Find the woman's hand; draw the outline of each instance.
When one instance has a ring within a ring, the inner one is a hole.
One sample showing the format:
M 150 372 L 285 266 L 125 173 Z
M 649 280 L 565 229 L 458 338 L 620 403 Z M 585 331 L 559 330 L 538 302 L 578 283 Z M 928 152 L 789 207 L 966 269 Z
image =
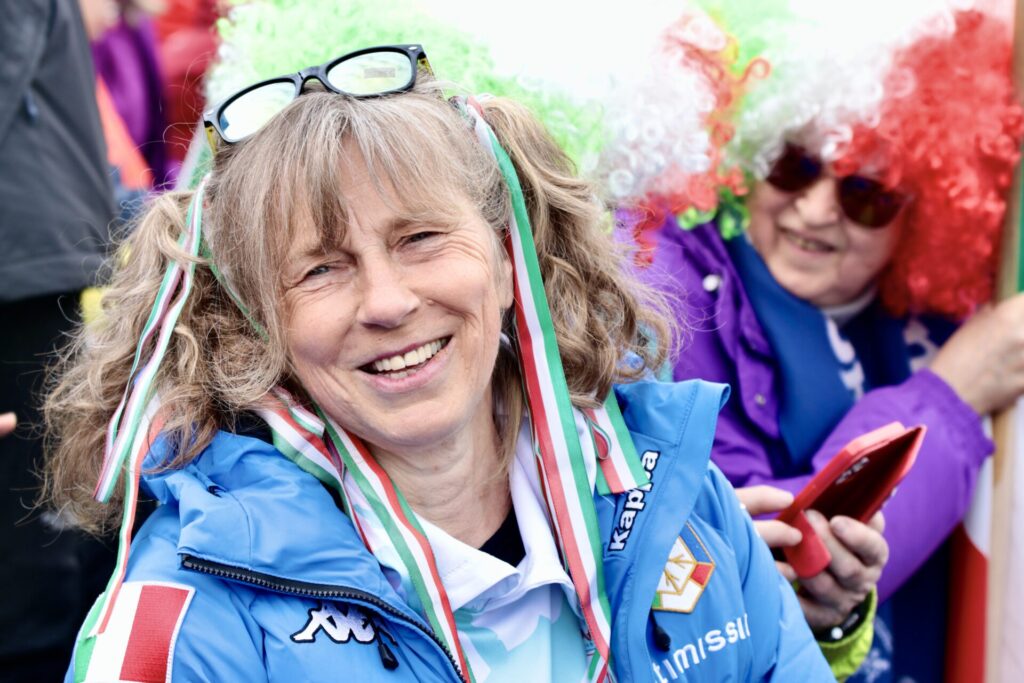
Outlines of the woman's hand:
M 869 595 L 876 585 L 889 555 L 888 545 L 883 535 L 884 519 L 881 513 L 876 514 L 867 525 L 846 516 L 836 516 L 828 521 L 819 513 L 812 510 L 806 513 L 808 520 L 831 554 L 831 561 L 827 569 L 815 576 L 800 580 L 801 589 L 797 594 L 810 627 L 815 631 L 841 624 Z
M 931 370 L 944 380 L 981 416 L 1007 406 L 1024 393 L 1024 294 L 1019 294 L 996 305 L 983 308 L 959 328 L 939 351 L 931 365 Z
M 888 545 L 882 534 L 884 530 L 884 518 L 879 512 L 866 525 L 846 516 L 837 516 L 827 521 L 819 512 L 807 511 L 808 520 L 828 549 L 832 558 L 828 568 L 814 577 L 800 580 L 801 590 L 798 596 L 805 616 L 813 631 L 838 625 L 867 598 L 876 585 L 889 554 Z M 769 486 L 761 485 L 736 489 L 739 500 L 752 516 L 779 512 L 793 502 L 793 496 L 787 491 Z M 754 520 L 755 530 L 771 549 L 797 545 L 803 538 L 798 529 L 778 520 Z M 790 582 L 798 579 L 789 563 L 775 561 L 780 573 Z
M 765 514 L 780 512 L 793 502 L 793 495 L 787 491 L 766 485 L 760 485 L 735 489 L 741 503 L 753 517 Z M 771 549 L 795 546 L 802 540 L 802 534 L 798 529 L 778 520 L 753 520 L 756 532 Z M 797 579 L 795 572 L 787 562 L 775 561 L 780 572 L 789 582 Z

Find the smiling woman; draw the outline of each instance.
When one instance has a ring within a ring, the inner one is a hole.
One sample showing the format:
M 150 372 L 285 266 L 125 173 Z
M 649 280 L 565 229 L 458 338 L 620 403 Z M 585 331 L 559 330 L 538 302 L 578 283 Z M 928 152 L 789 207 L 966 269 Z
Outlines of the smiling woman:
M 665 359 L 672 332 L 659 313 L 664 303 L 628 276 L 589 186 L 575 177 L 566 158 L 527 110 L 506 99 L 443 99 L 418 46 L 387 46 L 345 55 L 409 51 L 418 67 L 406 87 L 368 98 L 311 86 L 270 117 L 243 116 L 247 135 L 220 139 L 225 124 L 209 124 L 217 150 L 211 175 L 194 191 L 159 198 L 115 259 L 101 320 L 79 331 L 46 405 L 54 449 L 47 480 L 52 499 L 93 529 L 115 523 L 113 513 L 91 499 L 111 500 L 124 462 L 121 565 L 82 630 L 69 680 L 335 680 L 340 670 L 357 679 L 501 681 L 651 679 L 699 666 L 708 679 L 828 680 L 829 673 L 800 616 L 795 597 L 721 475 L 708 465 L 709 445 L 725 387 L 695 382 L 677 386 L 638 381 Z M 130 541 L 137 478 L 161 506 Z M 698 580 L 666 583 L 664 569 L 697 553 L 703 568 Z M 259 83 L 210 110 L 209 123 L 253 94 Z M 335 61 L 299 72 L 299 80 L 330 78 Z
M 1024 119 L 1009 77 L 1009 29 L 1001 20 L 976 11 L 948 12 L 883 60 L 889 71 L 873 81 L 867 68 L 834 74 L 838 62 L 793 48 L 803 59 L 795 82 L 784 81 L 793 56 L 780 47 L 765 56 L 779 68 L 731 116 L 750 188 L 725 196 L 717 213 L 704 214 L 690 226 L 672 216 L 647 234 L 654 246 L 647 277 L 675 300 L 678 319 L 699 321 L 692 343 L 671 368 L 676 381 L 696 377 L 729 383 L 737 394 L 723 410 L 712 455 L 753 512 L 778 513 L 850 440 L 895 421 L 929 429 L 916 464 L 884 509 L 885 523 L 865 524 L 841 515 L 811 520 L 831 551 L 831 566 L 799 583 L 805 615 L 837 661 L 837 676 L 850 675 L 867 652 L 851 626 L 868 629 L 876 582 L 879 608 L 873 651 L 855 680 L 876 680 L 879 671 L 891 671 L 892 680 L 941 680 L 946 594 L 949 561 L 944 542 L 963 517 L 992 444 L 983 429 L 985 417 L 1024 393 L 1024 295 L 986 308 L 994 282 L 1005 196 L 1024 130 Z M 877 109 L 858 119 L 852 115 L 866 104 L 831 98 L 838 79 L 882 96 Z M 797 545 L 801 533 L 777 521 L 759 523 L 773 546 Z M 819 79 L 825 101 L 814 102 L 798 84 Z M 730 235 L 737 216 L 746 217 L 746 233 Z M 746 11 L 736 0 L 731 10 Z

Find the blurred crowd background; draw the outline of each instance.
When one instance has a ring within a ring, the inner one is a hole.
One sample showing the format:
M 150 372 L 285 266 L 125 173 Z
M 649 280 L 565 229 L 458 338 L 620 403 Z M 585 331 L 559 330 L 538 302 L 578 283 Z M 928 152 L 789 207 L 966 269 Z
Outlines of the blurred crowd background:
M 0 681 L 54 681 L 63 679 L 78 627 L 107 580 L 114 560 L 115 546 L 71 530 L 58 512 L 36 508 L 42 447 L 38 404 L 45 363 L 96 296 L 91 289 L 110 240 L 103 227 L 121 228 L 139 211 L 147 193 L 173 186 L 203 106 L 201 79 L 216 51 L 214 25 L 218 10 L 216 0 L 17 0 L 0 5 L 0 143 L 0 227 L 5 253 L 0 265 L 0 317 L 5 331 L 0 342 L 0 413 L 15 413 L 18 427 L 0 442 L 3 494 L 0 506 L 0 582 L 6 593 L 0 609 Z

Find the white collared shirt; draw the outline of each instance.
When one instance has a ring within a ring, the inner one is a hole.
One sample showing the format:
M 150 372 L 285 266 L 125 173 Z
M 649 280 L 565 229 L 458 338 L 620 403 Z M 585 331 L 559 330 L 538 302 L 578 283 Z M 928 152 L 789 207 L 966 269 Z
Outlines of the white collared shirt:
M 420 523 L 430 543 L 440 576 L 454 613 L 461 643 L 477 683 L 508 683 L 524 681 L 584 681 L 586 674 L 587 655 L 581 629 L 579 602 L 570 578 L 562 565 L 554 539 L 530 437 L 530 424 L 524 420 L 510 472 L 510 489 L 512 502 L 526 554 L 517 567 L 462 542 L 421 518 Z M 419 603 L 393 547 L 377 555 L 395 589 L 414 607 Z M 370 533 L 384 533 L 378 529 L 365 529 Z

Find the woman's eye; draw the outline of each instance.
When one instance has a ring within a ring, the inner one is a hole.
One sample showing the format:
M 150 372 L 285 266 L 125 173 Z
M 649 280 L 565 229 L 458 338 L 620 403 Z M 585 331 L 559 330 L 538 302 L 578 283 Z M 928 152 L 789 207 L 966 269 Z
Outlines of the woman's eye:
M 404 240 L 405 243 L 413 243 L 425 241 L 439 234 L 437 231 L 421 231 L 408 235 Z
M 330 266 L 326 265 L 320 265 L 311 269 L 305 274 L 305 278 L 315 277 L 321 275 L 328 273 L 330 270 Z

